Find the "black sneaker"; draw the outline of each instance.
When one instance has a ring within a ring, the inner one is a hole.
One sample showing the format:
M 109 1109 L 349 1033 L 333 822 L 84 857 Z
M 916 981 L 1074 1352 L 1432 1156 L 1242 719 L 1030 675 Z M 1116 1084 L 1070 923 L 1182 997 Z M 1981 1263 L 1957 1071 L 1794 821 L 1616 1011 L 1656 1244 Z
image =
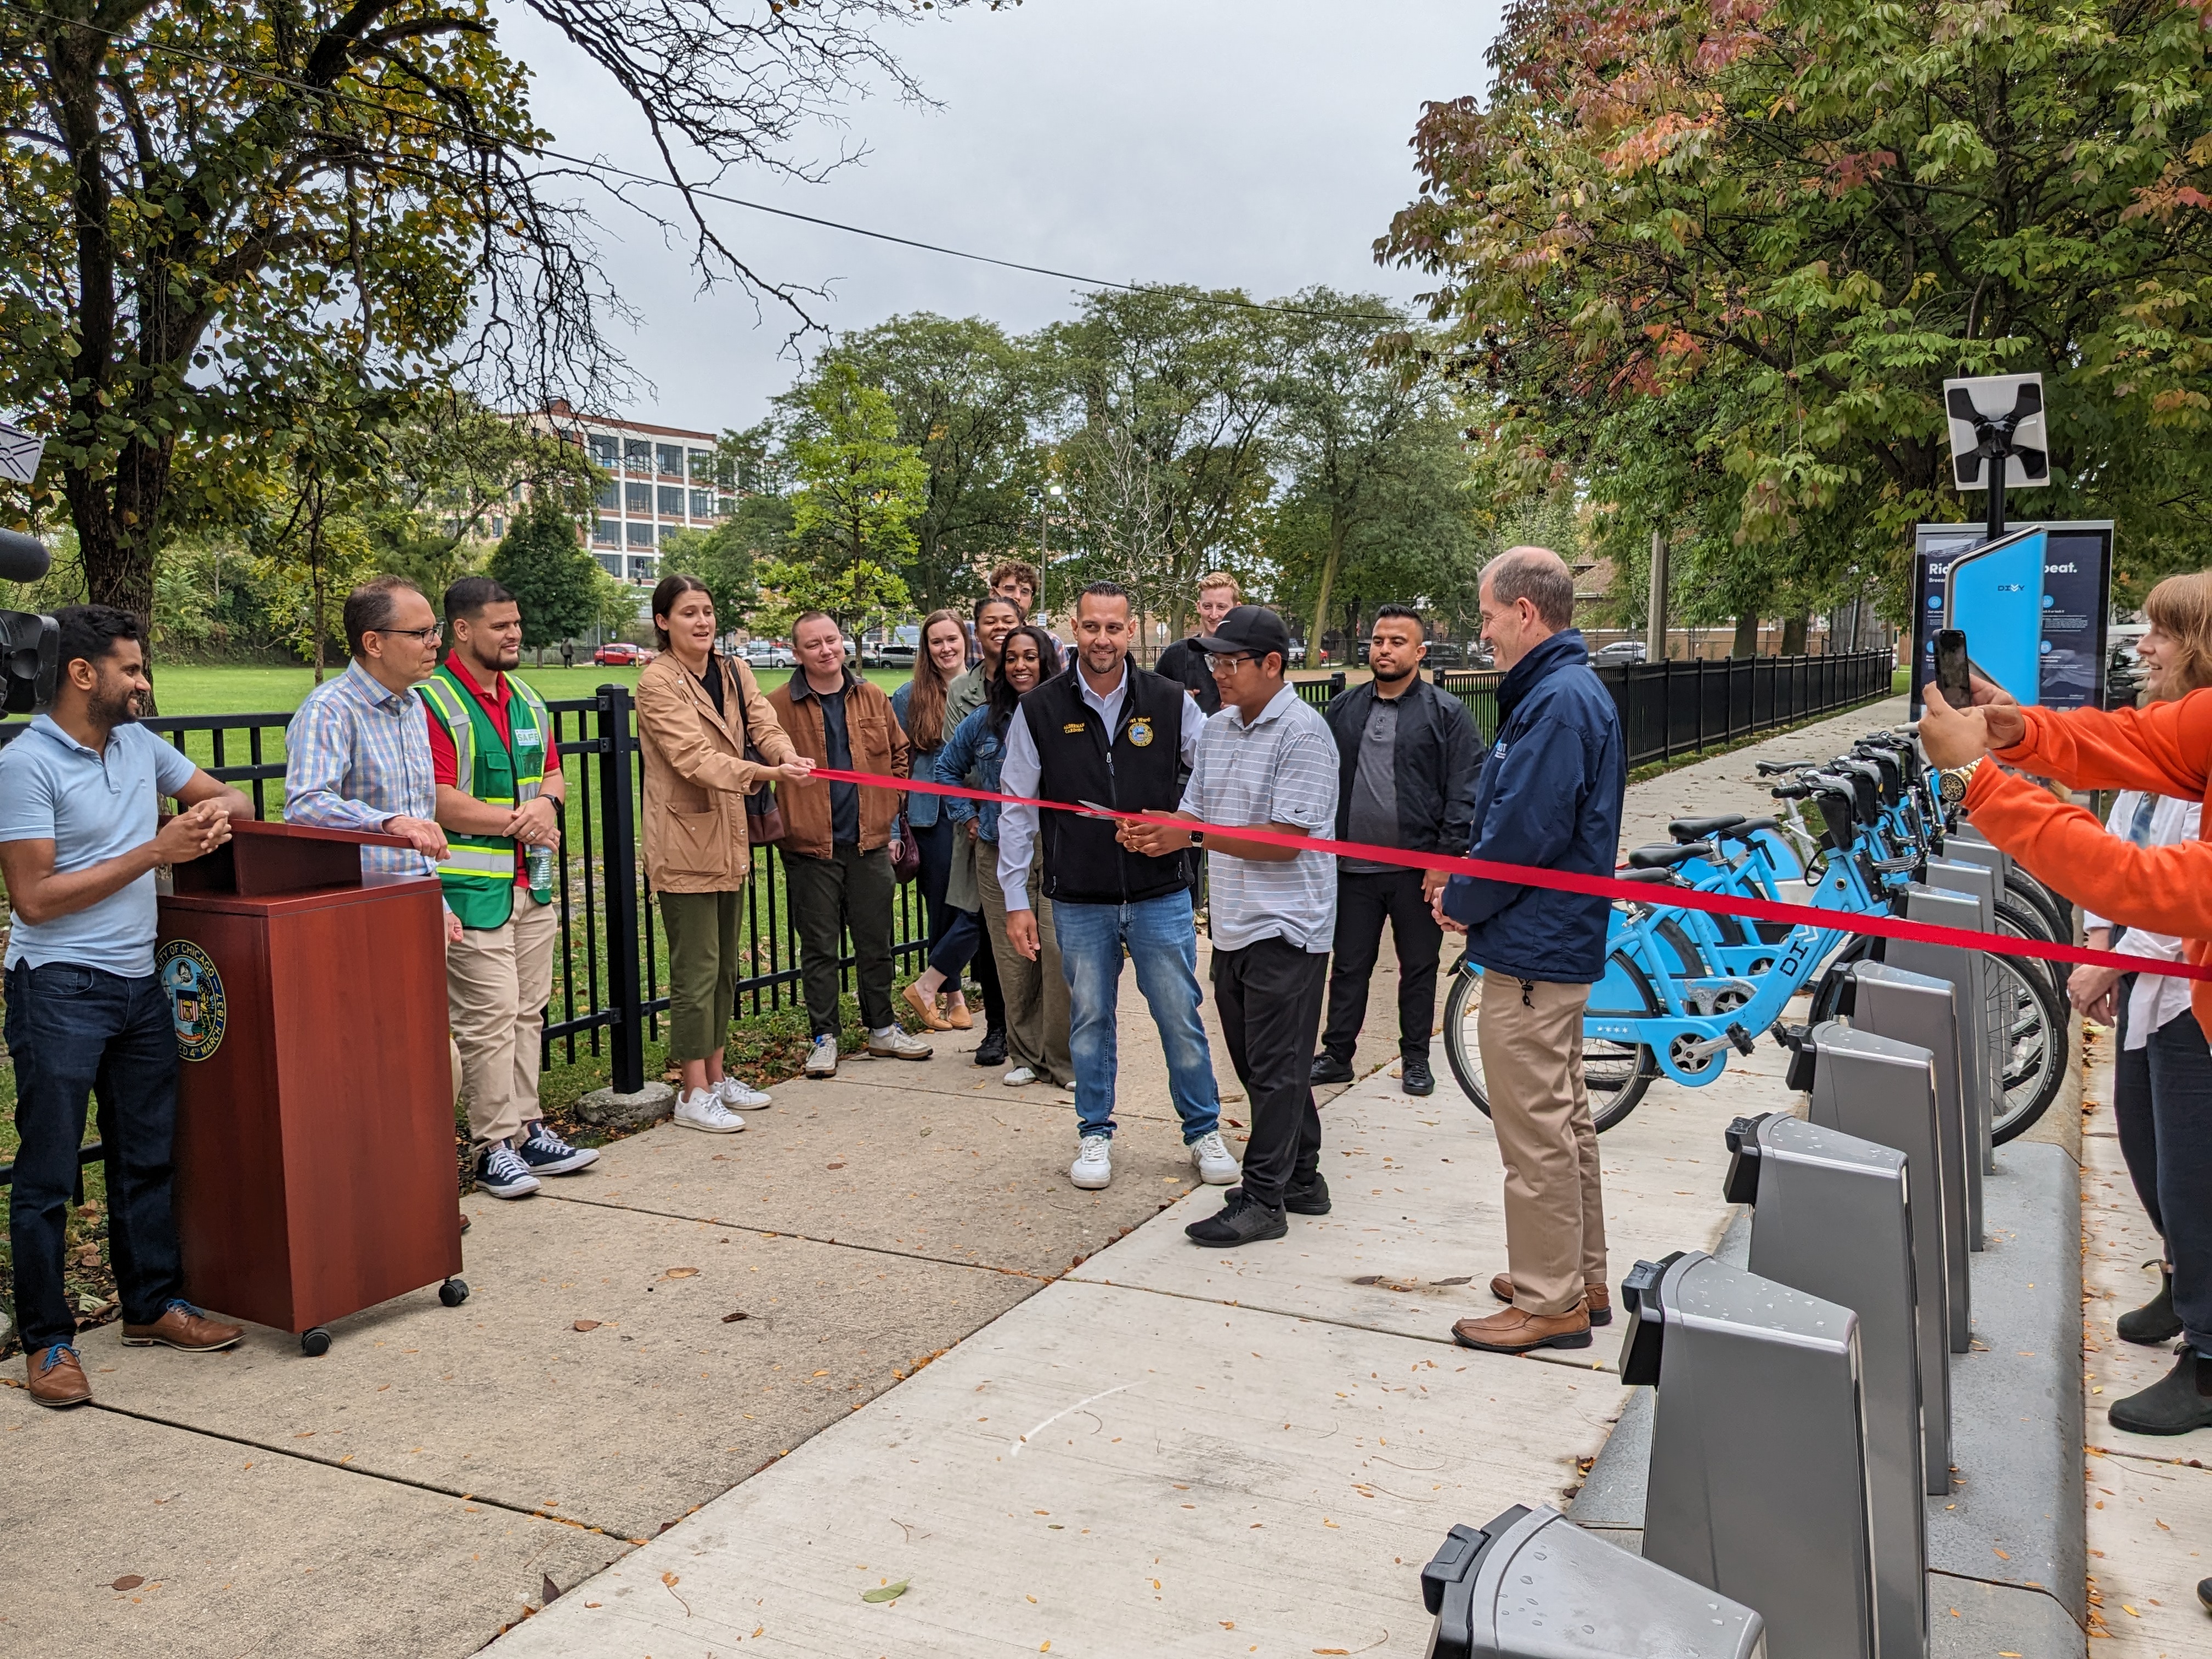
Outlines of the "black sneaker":
M 1425 1097 L 1433 1093 L 1435 1087 L 1434 1077 L 1426 1059 L 1419 1060 L 1407 1060 L 1402 1066 L 1401 1086 L 1403 1092 L 1410 1096 Z
M 2113 1427 L 2136 1434 L 2171 1436 L 2212 1426 L 2212 1360 L 2185 1349 L 2167 1376 L 2148 1389 L 2111 1404 L 2107 1415 Z
M 540 1183 L 520 1156 L 503 1141 L 488 1146 L 479 1157 L 474 1177 L 479 1189 L 500 1199 L 521 1199 L 539 1191 Z
M 2160 1346 L 2179 1335 L 2184 1328 L 2172 1306 L 2171 1270 L 2160 1266 L 2160 1290 L 2147 1305 L 2122 1315 L 2117 1322 L 2117 1334 L 2127 1342 L 2146 1346 Z
M 1324 1052 L 1314 1058 L 1310 1073 L 1310 1083 L 1313 1085 L 1328 1085 L 1349 1083 L 1354 1080 L 1355 1073 L 1346 1060 Z
M 980 1067 L 996 1067 L 1004 1066 L 1007 1057 L 1007 1042 L 1003 1030 L 989 1030 L 974 1055 L 974 1063 Z
M 1216 1215 L 1188 1224 L 1185 1232 L 1194 1243 L 1210 1248 L 1233 1248 L 1245 1243 L 1281 1238 L 1288 1234 L 1285 1210 L 1268 1207 L 1248 1198 L 1238 1188 Z
M 559 1137 L 543 1119 L 528 1126 L 529 1133 L 518 1149 L 519 1155 L 532 1174 L 557 1176 L 575 1173 L 598 1161 L 600 1153 L 595 1149 L 575 1147 Z
M 1287 1212 L 1308 1216 L 1324 1216 L 1331 1212 L 1331 1201 L 1325 1177 L 1317 1171 L 1309 1182 L 1294 1182 L 1285 1188 L 1283 1207 Z M 1229 1188 L 1224 1195 L 1225 1200 L 1241 1200 L 1244 1192 L 1241 1186 Z

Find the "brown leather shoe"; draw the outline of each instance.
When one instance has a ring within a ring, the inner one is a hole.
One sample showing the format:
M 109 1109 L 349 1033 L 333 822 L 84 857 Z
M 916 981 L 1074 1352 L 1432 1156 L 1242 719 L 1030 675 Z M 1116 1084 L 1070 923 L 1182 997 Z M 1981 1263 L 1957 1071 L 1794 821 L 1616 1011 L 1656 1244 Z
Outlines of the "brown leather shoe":
M 1538 1316 L 1511 1307 L 1484 1318 L 1461 1320 L 1453 1326 L 1454 1339 L 1462 1346 L 1486 1352 L 1516 1354 L 1541 1347 L 1580 1348 L 1591 1346 L 1590 1320 L 1585 1306 L 1580 1304 L 1566 1313 L 1555 1316 Z
M 27 1390 L 33 1401 L 45 1407 L 59 1408 L 88 1403 L 93 1395 L 73 1347 L 60 1342 L 27 1354 Z
M 228 1348 L 239 1341 L 244 1334 L 241 1327 L 212 1321 L 190 1304 L 173 1299 L 157 1321 L 147 1325 L 125 1323 L 122 1340 L 126 1346 L 165 1345 L 185 1352 L 211 1352 Z
M 1601 1282 L 1585 1285 L 1584 1291 L 1590 1324 L 1595 1327 L 1608 1326 L 1611 1321 L 1609 1287 Z M 1516 1292 L 1509 1273 L 1499 1273 L 1490 1280 L 1490 1290 L 1498 1301 L 1511 1304 Z

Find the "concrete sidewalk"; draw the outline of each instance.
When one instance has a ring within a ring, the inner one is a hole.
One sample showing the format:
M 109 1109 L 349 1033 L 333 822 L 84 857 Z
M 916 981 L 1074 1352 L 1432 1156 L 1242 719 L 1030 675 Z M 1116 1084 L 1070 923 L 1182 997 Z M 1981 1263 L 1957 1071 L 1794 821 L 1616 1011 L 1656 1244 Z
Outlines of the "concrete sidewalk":
M 561 1592 L 507 1641 L 577 1652 L 726 1653 L 761 1629 L 798 1652 L 1014 1645 L 1023 1651 L 1420 1651 L 1417 1571 L 1446 1526 L 1523 1501 L 1563 1502 L 1620 1407 L 1612 1330 L 1589 1350 L 1534 1363 L 1471 1355 L 1449 1344 L 1452 1319 L 1491 1307 L 1483 1281 L 1504 1262 L 1495 1146 L 1436 1054 L 1438 1093 L 1413 1101 L 1394 1079 L 1395 975 L 1385 950 L 1358 1058 L 1365 1078 L 1325 1111 L 1336 1212 L 1282 1243 L 1223 1257 L 1185 1246 L 1180 1223 L 1219 1200 L 1195 1194 L 1150 1024 L 1126 981 L 1116 1181 L 1103 1194 L 1068 1187 L 1073 1113 L 1051 1091 L 1008 1091 L 969 1063 L 975 1036 L 940 1036 L 930 1063 L 854 1062 L 830 1084 L 786 1083 L 741 1137 L 710 1138 L 665 1126 L 611 1146 L 597 1168 L 520 1205 L 470 1197 L 469 1303 L 447 1310 L 427 1289 L 338 1323 L 330 1354 L 306 1361 L 290 1336 L 259 1328 L 225 1357 L 122 1348 L 112 1326 L 86 1337 L 96 1406 L 55 1414 L 0 1389 L 1 1646 L 43 1655 L 466 1654 Z M 1711 1090 L 1657 1088 L 1603 1144 L 1617 1263 L 1715 1240 L 1726 1121 L 1777 1103 L 1779 1051 L 1766 1047 Z M 1829 751 L 1902 710 L 1886 704 L 1637 787 L 1631 845 L 1681 812 L 1763 809 L 1758 757 Z M 907 1576 L 915 1588 L 891 1604 L 860 1603 L 863 1589 Z M 1229 1120 L 1243 1116 L 1216 1036 Z

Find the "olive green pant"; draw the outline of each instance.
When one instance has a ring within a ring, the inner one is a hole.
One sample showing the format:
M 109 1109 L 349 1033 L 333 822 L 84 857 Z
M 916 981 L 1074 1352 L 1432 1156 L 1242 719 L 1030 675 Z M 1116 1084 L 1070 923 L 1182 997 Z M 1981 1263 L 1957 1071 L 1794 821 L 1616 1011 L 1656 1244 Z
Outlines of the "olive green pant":
M 734 988 L 741 969 L 739 935 L 742 890 L 690 893 L 662 892 L 659 895 L 670 947 L 670 1062 L 700 1060 L 723 1052 L 734 1006 Z

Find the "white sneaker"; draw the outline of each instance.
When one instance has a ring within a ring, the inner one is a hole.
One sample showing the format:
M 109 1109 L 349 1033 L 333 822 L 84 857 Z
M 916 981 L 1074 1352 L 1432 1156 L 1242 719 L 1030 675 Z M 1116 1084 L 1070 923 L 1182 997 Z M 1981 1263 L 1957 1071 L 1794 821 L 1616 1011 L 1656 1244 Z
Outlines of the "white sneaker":
M 1103 1189 L 1109 1185 L 1112 1175 L 1110 1158 L 1111 1139 L 1108 1135 L 1085 1135 L 1081 1139 L 1079 1153 L 1070 1170 L 1070 1180 L 1077 1188 L 1087 1190 Z
M 1023 1087 L 1037 1081 L 1036 1073 L 1026 1066 L 1017 1066 L 1006 1073 L 1001 1080 L 1006 1087 Z
M 732 1109 L 757 1110 L 765 1109 L 772 1103 L 771 1097 L 767 1092 L 752 1088 L 731 1075 L 726 1075 L 716 1087 L 715 1092 L 724 1106 Z
M 866 1052 L 870 1056 L 911 1060 L 927 1060 L 934 1054 L 932 1046 L 907 1032 L 898 1025 L 893 1024 L 870 1030 Z
M 1224 1185 L 1235 1181 L 1241 1172 L 1240 1163 L 1227 1148 L 1218 1129 L 1188 1144 L 1188 1152 L 1204 1184 Z
M 679 1094 L 672 1119 L 678 1125 L 708 1133 L 725 1133 L 739 1132 L 744 1127 L 743 1118 L 725 1107 L 718 1093 L 709 1089 Z
M 811 1078 L 828 1078 L 836 1075 L 839 1056 L 836 1040 L 834 1036 L 825 1035 L 816 1038 L 804 1066 L 804 1075 Z

